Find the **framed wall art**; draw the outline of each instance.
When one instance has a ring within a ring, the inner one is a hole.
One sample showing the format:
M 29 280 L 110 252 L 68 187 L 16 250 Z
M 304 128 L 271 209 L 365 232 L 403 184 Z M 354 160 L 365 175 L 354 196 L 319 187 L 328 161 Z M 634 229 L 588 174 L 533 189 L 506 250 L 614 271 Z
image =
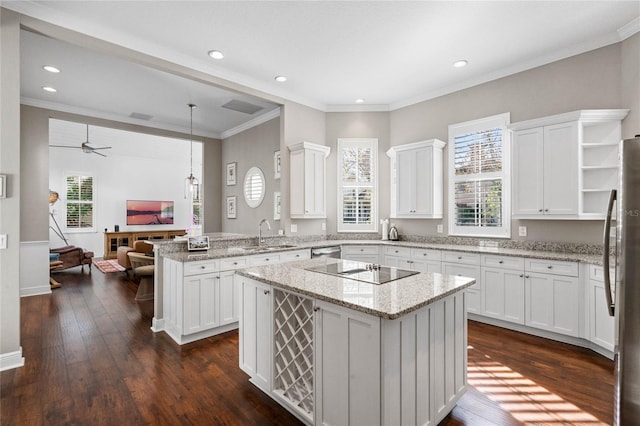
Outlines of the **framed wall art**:
M 281 159 L 280 152 L 279 150 L 274 152 L 274 176 L 275 180 L 280 178 L 281 164 Z
M 280 192 L 274 192 L 274 208 L 273 206 L 274 212 L 274 220 L 280 220 L 281 208 L 281 197 Z
M 237 217 L 237 197 L 235 196 L 227 196 L 226 201 L 226 215 L 227 219 L 236 219 Z
M 226 168 L 226 184 L 227 186 L 236 185 L 237 181 L 237 165 L 236 161 L 231 163 L 227 163 Z

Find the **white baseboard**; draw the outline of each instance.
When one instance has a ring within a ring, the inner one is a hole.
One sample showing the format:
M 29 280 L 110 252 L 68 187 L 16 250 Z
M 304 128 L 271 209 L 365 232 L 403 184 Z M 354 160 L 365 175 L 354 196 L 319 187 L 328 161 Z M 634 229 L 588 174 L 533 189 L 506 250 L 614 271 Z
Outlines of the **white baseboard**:
M 22 354 L 22 347 L 17 351 L 4 354 L 0 354 L 0 371 L 3 371 L 20 367 L 24 366 L 25 360 Z
M 51 293 L 49 281 L 49 241 L 28 241 L 20 243 L 20 297 Z
M 164 331 L 165 321 L 164 319 L 156 319 L 156 317 L 153 317 L 152 322 L 151 330 L 155 333 L 159 332 Z

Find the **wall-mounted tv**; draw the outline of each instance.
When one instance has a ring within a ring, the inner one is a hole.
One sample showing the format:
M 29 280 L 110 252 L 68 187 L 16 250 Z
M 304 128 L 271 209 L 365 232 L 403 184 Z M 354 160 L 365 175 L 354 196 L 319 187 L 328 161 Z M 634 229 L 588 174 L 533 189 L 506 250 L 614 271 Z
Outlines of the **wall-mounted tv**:
M 126 204 L 127 212 L 127 225 L 153 225 L 174 224 L 174 201 L 157 201 L 135 200 L 127 200 Z

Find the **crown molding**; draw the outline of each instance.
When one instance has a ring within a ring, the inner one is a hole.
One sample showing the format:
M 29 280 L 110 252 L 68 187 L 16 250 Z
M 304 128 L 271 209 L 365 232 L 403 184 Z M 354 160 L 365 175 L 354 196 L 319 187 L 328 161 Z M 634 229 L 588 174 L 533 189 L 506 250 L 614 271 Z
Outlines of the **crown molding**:
M 628 38 L 639 32 L 640 32 L 640 15 L 630 22 L 619 29 L 618 30 L 618 34 L 620 38 L 620 41 L 626 40 Z
M 226 139 L 232 136 L 264 123 L 273 119 L 280 116 L 280 108 L 275 108 L 275 109 L 233 128 L 232 128 L 221 133 L 219 139 Z

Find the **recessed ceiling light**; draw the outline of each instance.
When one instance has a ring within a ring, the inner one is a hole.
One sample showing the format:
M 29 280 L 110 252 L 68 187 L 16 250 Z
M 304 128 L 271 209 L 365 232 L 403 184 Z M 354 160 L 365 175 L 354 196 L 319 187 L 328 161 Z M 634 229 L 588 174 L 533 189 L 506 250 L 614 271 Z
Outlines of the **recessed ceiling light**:
M 57 90 L 55 88 L 47 86 L 43 86 L 45 87 L 42 87 L 42 89 L 48 92 L 57 92 Z
M 221 52 L 217 50 L 212 50 L 208 52 L 208 54 L 209 56 L 214 59 L 222 59 L 224 58 L 224 54 Z
M 460 60 L 455 62 L 454 62 L 453 66 L 457 68 L 460 68 L 465 66 L 469 63 L 468 62 L 467 60 Z
M 275 79 L 277 82 L 285 82 L 287 81 L 287 77 L 283 76 L 279 75 L 281 76 L 276 76 Z
M 60 71 L 59 69 L 53 66 L 49 65 L 45 65 L 44 67 L 43 65 L 43 69 L 49 72 L 54 73 L 59 73 Z
M 366 101 L 362 98 L 358 98 L 360 99 L 356 99 L 355 102 L 358 103 L 363 103 Z

